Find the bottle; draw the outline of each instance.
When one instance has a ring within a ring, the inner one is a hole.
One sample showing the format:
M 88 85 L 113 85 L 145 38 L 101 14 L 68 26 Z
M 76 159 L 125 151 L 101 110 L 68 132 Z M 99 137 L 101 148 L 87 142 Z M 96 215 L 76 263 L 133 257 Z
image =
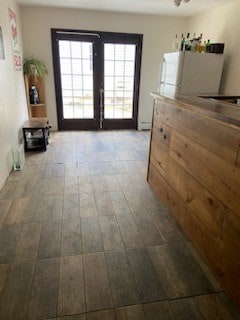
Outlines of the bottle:
M 191 50 L 191 44 L 190 37 L 190 33 L 187 33 L 187 36 L 185 40 L 185 50 Z
M 36 86 L 31 86 L 29 92 L 30 104 L 38 104 L 39 102 L 39 92 Z
M 211 42 L 210 44 L 210 39 L 208 39 L 206 43 L 205 50 L 205 52 L 209 53 L 210 52 L 210 48 Z
M 197 39 L 197 46 L 196 51 L 198 52 L 202 52 L 203 48 L 202 43 L 202 32 L 199 37 Z
M 184 51 L 185 49 L 185 39 L 184 34 L 182 34 L 182 38 L 180 48 L 181 51 Z
M 179 50 L 179 46 L 180 46 L 178 38 L 178 34 L 176 34 L 175 37 L 174 42 L 173 40 L 172 48 L 174 51 L 178 51 Z
M 193 37 L 191 41 L 191 50 L 192 52 L 196 52 L 197 50 L 198 41 L 196 37 L 196 32 L 195 34 L 194 32 Z

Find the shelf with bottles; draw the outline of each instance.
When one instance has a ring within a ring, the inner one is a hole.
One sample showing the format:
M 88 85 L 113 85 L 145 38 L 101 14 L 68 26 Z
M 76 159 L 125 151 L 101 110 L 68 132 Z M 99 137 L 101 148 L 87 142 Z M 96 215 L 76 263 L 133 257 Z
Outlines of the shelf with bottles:
M 224 45 L 223 43 L 219 43 L 215 44 L 211 43 L 210 39 L 203 41 L 203 35 L 201 34 L 197 37 L 195 32 L 192 37 L 190 37 L 190 33 L 187 33 L 186 36 L 182 33 L 180 37 L 177 33 L 175 36 L 172 47 L 174 51 L 189 51 L 203 53 L 223 53 L 224 49 Z

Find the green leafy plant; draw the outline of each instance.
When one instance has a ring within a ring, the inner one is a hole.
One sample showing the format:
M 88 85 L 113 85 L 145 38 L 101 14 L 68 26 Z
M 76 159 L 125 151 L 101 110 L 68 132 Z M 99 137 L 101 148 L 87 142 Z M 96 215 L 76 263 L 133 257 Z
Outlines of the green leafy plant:
M 23 73 L 29 77 L 34 77 L 35 79 L 40 78 L 44 78 L 47 73 L 47 68 L 45 62 L 37 58 L 35 58 L 32 56 L 28 57 L 24 57 L 23 62 Z

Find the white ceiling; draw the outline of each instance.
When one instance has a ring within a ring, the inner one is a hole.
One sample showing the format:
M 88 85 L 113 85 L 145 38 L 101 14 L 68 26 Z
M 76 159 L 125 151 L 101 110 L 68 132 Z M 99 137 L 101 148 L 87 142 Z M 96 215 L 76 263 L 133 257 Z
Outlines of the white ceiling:
M 180 7 L 176 8 L 173 4 L 173 0 L 17 0 L 17 2 L 23 5 L 38 6 L 63 7 L 61 8 L 75 8 L 95 10 L 108 11 L 150 14 L 177 16 L 187 17 L 195 15 L 202 12 L 205 12 L 215 7 L 224 5 L 234 1 L 232 0 L 192 0 L 188 3 L 183 3 Z

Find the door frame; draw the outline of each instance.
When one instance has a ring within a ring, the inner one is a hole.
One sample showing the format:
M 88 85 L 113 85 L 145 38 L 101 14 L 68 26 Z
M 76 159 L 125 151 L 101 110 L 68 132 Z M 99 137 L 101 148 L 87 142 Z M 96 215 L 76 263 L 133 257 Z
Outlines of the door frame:
M 136 45 L 135 68 L 135 73 L 133 93 L 133 115 L 132 119 L 103 119 L 103 129 L 137 129 L 138 112 L 141 68 L 143 34 L 139 34 L 108 32 L 69 29 L 59 29 L 51 28 L 52 50 L 54 74 L 57 111 L 58 129 L 61 130 L 96 130 L 100 128 L 100 110 L 99 106 L 100 102 L 100 97 L 99 90 L 104 88 L 104 43 L 134 44 Z M 64 40 L 73 40 L 82 41 L 80 36 L 84 36 L 84 40 L 93 42 L 93 59 L 94 81 L 93 85 L 94 103 L 94 120 L 82 119 L 66 119 L 64 122 L 62 104 L 62 95 L 56 92 L 62 92 L 61 83 L 60 65 L 58 40 L 60 38 Z M 79 121 L 81 120 L 83 125 L 79 129 Z

